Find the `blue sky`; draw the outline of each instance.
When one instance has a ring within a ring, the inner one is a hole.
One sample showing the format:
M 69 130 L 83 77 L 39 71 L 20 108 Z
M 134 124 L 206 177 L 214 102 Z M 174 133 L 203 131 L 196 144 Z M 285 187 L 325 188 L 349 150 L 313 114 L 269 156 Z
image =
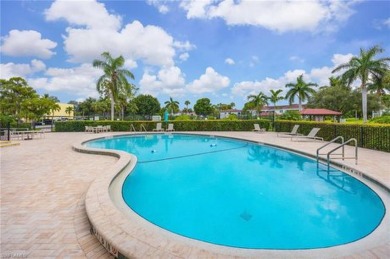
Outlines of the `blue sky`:
M 1 0 L 1 78 L 6 79 L 15 76 L 21 76 L 41 94 L 47 93 L 57 97 L 63 102 L 99 96 L 96 90 L 96 81 L 102 72 L 91 66 L 92 60 L 100 58 L 101 52 L 108 51 L 114 56 L 122 55 L 126 61 L 126 68 L 135 74 L 134 84 L 139 88 L 138 94 L 150 94 L 158 98 L 162 104 L 171 97 L 179 101 L 182 109 L 187 99 L 193 106 L 198 98 L 208 97 L 213 104 L 234 102 L 239 109 L 243 107 L 248 95 L 262 92 L 269 95 L 271 89 L 282 89 L 286 92 L 285 83 L 294 82 L 301 73 L 307 81 L 326 85 L 334 67 L 349 60 L 353 55 L 357 55 L 360 49 L 379 45 L 386 50 L 380 55 L 390 57 L 390 1 L 324 1 L 320 0 L 296 1 L 197 0 L 187 1 L 96 1 L 92 0 L 54 1 L 7 1 Z

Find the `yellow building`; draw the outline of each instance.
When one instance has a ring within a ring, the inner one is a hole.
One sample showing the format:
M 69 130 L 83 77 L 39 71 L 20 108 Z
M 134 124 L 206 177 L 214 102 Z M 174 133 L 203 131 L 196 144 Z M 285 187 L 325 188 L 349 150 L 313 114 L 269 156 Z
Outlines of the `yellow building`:
M 46 116 L 47 117 L 52 117 L 56 120 L 61 119 L 74 119 L 74 105 L 72 104 L 60 103 L 56 103 L 60 106 L 60 110 L 52 112 L 54 113 Z M 67 108 L 70 107 L 72 108 Z

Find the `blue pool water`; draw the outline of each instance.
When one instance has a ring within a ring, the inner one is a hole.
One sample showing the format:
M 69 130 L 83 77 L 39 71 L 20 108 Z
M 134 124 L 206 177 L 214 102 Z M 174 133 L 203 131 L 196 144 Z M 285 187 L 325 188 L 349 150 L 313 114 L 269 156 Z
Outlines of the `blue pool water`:
M 96 140 L 85 144 L 89 147 L 122 150 L 134 154 L 139 158 L 135 168 L 125 181 L 122 190 L 123 198 L 130 208 L 147 220 L 167 230 L 190 238 L 221 245 L 245 248 L 264 249 L 304 249 L 328 247 L 348 243 L 359 239 L 371 233 L 380 223 L 385 213 L 385 208 L 379 196 L 362 182 L 336 169 L 326 170 L 325 166 L 319 166 L 311 159 L 286 151 L 263 145 L 224 138 L 175 134 L 157 134 L 153 135 L 125 136 Z

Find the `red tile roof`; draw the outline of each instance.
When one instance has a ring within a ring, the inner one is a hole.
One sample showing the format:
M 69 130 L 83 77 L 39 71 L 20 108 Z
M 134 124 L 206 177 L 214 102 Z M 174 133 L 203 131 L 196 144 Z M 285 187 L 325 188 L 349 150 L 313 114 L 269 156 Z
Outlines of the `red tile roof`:
M 340 112 L 330 110 L 321 108 L 310 109 L 306 108 L 308 109 L 305 109 L 300 112 L 302 116 L 303 115 L 342 115 L 342 113 Z

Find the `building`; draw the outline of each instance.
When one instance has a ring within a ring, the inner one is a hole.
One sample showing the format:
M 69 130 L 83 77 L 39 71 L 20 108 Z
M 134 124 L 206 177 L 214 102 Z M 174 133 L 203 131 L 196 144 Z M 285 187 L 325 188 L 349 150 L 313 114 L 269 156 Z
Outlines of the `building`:
M 238 116 L 236 117 L 240 117 L 242 112 L 242 110 L 232 109 L 228 110 L 226 110 L 220 111 L 220 119 L 223 119 L 228 117 L 232 114 Z
M 316 108 L 314 109 L 305 109 L 300 112 L 301 115 L 305 118 L 309 118 L 309 120 L 322 121 L 324 121 L 325 116 L 332 116 L 334 119 L 335 120 L 341 116 L 343 114 L 340 112 L 334 111 L 326 109 L 320 108 Z
M 43 117 L 50 119 L 58 120 L 67 119 L 74 119 L 74 109 L 75 109 L 73 104 L 60 103 L 56 103 L 60 106 L 60 110 L 56 111 L 55 111 L 51 114 L 46 115 Z M 71 109 L 69 108 L 67 107 L 71 107 Z
M 266 114 L 264 116 L 271 114 L 275 111 L 275 115 L 279 115 L 283 114 L 287 111 L 299 111 L 299 105 L 297 104 L 294 104 L 290 105 L 278 105 L 274 107 L 275 106 L 264 106 L 262 109 L 262 114 Z M 303 109 L 307 106 L 303 105 L 302 104 L 302 109 Z

